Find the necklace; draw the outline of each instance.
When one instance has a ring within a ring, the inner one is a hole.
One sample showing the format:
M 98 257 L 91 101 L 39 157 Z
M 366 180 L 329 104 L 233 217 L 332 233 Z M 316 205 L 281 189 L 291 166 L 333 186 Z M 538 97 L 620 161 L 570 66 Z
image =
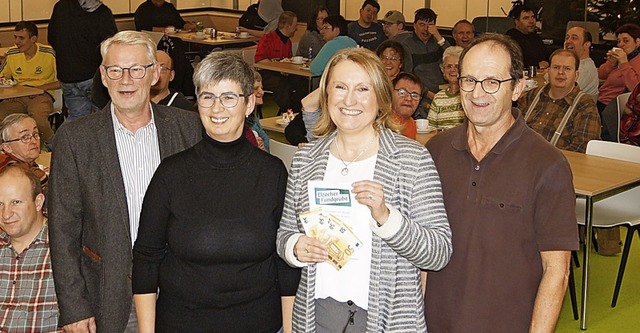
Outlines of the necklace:
M 336 147 L 336 151 L 341 162 L 343 163 L 344 167 L 341 171 L 342 176 L 347 176 L 349 172 L 349 171 L 348 167 L 362 156 L 370 147 L 376 138 L 375 135 L 374 137 L 365 147 L 351 162 L 347 163 L 343 160 L 340 154 L 339 149 L 337 142 L 337 138 L 334 142 Z

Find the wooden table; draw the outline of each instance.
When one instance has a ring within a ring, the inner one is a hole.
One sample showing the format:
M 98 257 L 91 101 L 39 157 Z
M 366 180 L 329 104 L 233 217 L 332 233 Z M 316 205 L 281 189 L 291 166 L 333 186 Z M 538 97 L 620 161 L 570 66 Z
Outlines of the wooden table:
M 22 97 L 34 95 L 38 95 L 44 93 L 43 89 L 19 85 L 7 88 L 0 88 L 0 100 L 5 99 Z
M 294 75 L 304 77 L 308 79 L 309 84 L 308 88 L 310 93 L 313 90 L 312 79 L 320 76 L 315 76 L 310 72 L 309 68 L 303 69 L 303 66 L 299 64 L 294 64 L 290 62 L 270 60 L 264 60 L 254 64 L 254 67 L 258 69 L 266 70 Z
M 49 168 L 51 164 L 51 152 L 43 152 L 45 153 L 40 153 L 40 154 L 36 160 L 37 163 L 46 167 L 47 168 Z
M 217 38 L 213 39 L 208 36 L 203 39 L 199 39 L 195 38 L 196 34 L 193 32 L 180 32 L 178 33 L 170 34 L 169 36 L 174 38 L 178 38 L 186 42 L 191 43 L 212 46 L 235 46 L 248 43 L 254 43 L 259 41 L 259 38 L 251 36 L 248 38 L 235 38 L 235 33 L 225 32 L 219 32 Z
M 287 127 L 276 123 L 277 120 L 282 119 L 282 117 L 278 116 L 274 117 L 272 117 L 260 119 L 260 123 L 265 130 L 274 132 L 283 133 L 284 133 L 285 127 Z
M 573 175 L 573 182 L 576 195 L 586 198 L 585 219 L 586 232 L 583 265 L 581 309 L 581 319 L 580 328 L 586 331 L 588 284 L 590 252 L 593 232 L 592 227 L 593 209 L 594 203 L 630 189 L 640 186 L 640 164 L 568 151 L 562 151 L 570 164 Z
M 417 141 L 423 145 L 427 145 L 425 144 L 433 137 L 441 131 L 435 130 L 432 131 L 428 133 L 418 133 L 416 136 L 416 141 Z

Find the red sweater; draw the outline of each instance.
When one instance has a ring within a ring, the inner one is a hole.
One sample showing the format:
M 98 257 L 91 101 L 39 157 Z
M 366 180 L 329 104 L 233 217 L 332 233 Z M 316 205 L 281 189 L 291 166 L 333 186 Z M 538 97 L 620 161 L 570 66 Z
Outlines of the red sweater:
M 288 37 L 286 43 L 283 42 L 277 29 L 266 34 L 260 39 L 256 49 L 255 58 L 254 56 L 255 63 L 265 59 L 284 58 L 288 58 L 292 57 L 292 44 L 290 39 Z

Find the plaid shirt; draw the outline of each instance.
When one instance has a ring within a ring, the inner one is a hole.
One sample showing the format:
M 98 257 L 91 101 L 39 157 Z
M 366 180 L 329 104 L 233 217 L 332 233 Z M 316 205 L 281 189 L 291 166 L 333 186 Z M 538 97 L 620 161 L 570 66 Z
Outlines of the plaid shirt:
M 580 90 L 577 84 L 572 91 L 563 98 L 556 100 L 552 99 L 549 95 L 550 86 L 547 84 L 540 88 L 530 90 L 522 95 L 518 102 L 518 107 L 524 116 L 539 90 L 544 89 L 540 97 L 538 102 L 526 123 L 531 128 L 544 137 L 547 141 L 551 140 L 555 131 Z M 584 94 L 577 104 L 572 116 L 567 123 L 559 138 L 556 147 L 561 149 L 585 153 L 588 140 L 600 140 L 601 128 L 600 117 L 593 99 L 588 94 Z
M 18 254 L 11 244 L 9 236 L 0 230 L 0 332 L 15 333 L 28 333 L 63 332 L 62 328 L 57 328 L 58 316 L 58 308 L 52 272 L 49 247 L 48 226 L 45 219 L 44 227 L 29 246 L 22 253 Z

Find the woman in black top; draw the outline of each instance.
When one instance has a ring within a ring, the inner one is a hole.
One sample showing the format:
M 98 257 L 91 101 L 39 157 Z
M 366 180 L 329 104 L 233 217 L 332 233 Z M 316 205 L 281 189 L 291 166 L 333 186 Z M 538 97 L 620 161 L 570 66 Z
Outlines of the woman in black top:
M 200 117 L 204 128 L 203 140 L 190 149 L 165 159 L 158 168 L 149 186 L 144 200 L 138 236 L 134 246 L 133 289 L 140 332 L 278 332 L 282 326 L 281 298 L 295 294 L 299 272 L 285 264 L 276 254 L 275 243 L 277 229 L 282 212 L 287 176 L 286 169 L 280 160 L 251 145 L 243 135 L 244 118 L 251 113 L 255 104 L 252 69 L 239 57 L 226 52 L 215 52 L 206 57 L 199 65 L 194 76 Z M 156 292 L 159 288 L 159 295 L 156 302 Z

